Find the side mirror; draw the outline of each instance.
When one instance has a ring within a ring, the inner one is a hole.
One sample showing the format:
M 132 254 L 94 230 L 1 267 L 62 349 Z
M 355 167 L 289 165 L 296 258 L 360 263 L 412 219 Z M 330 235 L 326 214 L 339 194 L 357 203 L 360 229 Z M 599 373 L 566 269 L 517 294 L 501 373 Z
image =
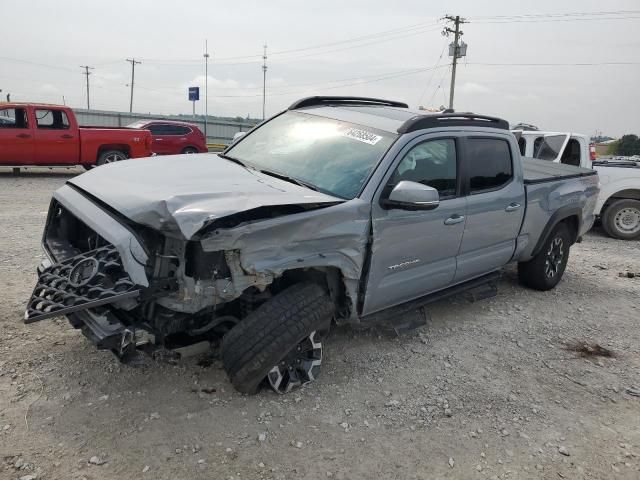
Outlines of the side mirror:
M 440 201 L 438 191 L 432 187 L 424 185 L 420 183 L 411 181 L 400 181 L 393 189 L 390 193 L 388 198 L 381 201 L 382 205 L 387 208 L 394 208 L 408 210 L 431 210 L 437 208 Z
M 247 134 L 247 132 L 238 132 L 236 133 L 235 133 L 232 140 L 232 144 L 236 142 Z

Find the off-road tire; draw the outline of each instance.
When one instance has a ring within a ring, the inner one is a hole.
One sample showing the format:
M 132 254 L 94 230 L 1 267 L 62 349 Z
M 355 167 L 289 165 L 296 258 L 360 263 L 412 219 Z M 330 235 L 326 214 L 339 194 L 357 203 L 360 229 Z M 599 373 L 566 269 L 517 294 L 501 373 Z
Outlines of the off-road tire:
M 637 229 L 637 214 L 640 213 L 640 201 L 631 199 L 622 199 L 614 202 L 607 207 L 604 212 L 601 219 L 602 227 L 608 235 L 614 238 L 626 240 L 630 240 L 640 238 L 640 230 Z M 625 212 L 629 212 L 630 218 L 633 218 L 633 223 L 628 223 L 625 225 L 625 219 L 622 218 Z M 629 231 L 625 231 L 625 226 L 629 227 Z
M 222 342 L 221 353 L 223 365 L 234 387 L 242 393 L 253 394 L 257 392 L 267 373 L 304 339 L 312 332 L 326 329 L 330 323 L 334 312 L 334 304 L 324 288 L 314 283 L 299 283 L 288 288 L 261 305 L 243 319 L 225 335 Z
M 558 284 L 562 277 L 568 261 L 571 241 L 571 236 L 568 228 L 566 224 L 560 222 L 552 231 L 544 243 L 540 251 L 530 261 L 518 263 L 518 276 L 520 283 L 530 288 L 537 290 L 544 291 L 552 289 Z M 554 260 L 558 260 L 553 252 L 558 248 L 558 242 L 560 242 L 560 246 L 563 253 L 559 262 L 555 264 Z M 550 276 L 550 271 L 554 272 Z
M 127 159 L 128 155 L 124 152 L 119 150 L 108 150 L 101 153 L 97 159 L 96 166 L 101 166 L 110 163 Z

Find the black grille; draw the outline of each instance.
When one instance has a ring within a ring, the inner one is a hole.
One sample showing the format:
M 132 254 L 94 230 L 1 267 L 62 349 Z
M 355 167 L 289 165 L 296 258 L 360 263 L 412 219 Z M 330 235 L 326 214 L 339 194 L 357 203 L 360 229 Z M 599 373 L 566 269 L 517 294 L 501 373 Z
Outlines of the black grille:
M 38 282 L 28 303 L 25 313 L 25 323 L 30 323 L 54 316 L 69 313 L 115 302 L 122 299 L 136 296 L 140 293 L 138 286 L 134 284 L 124 269 L 119 254 L 112 244 L 74 256 L 43 270 L 39 277 Z

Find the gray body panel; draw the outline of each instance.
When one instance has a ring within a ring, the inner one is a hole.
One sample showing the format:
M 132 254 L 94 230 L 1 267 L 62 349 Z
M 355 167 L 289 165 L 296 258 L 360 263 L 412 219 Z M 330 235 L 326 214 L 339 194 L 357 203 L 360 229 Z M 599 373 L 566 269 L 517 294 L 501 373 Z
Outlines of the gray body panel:
M 593 208 L 598 189 L 596 176 L 577 176 L 575 167 L 571 171 L 547 170 L 541 165 L 523 168 L 514 136 L 506 130 L 477 127 L 439 127 L 402 134 L 373 169 L 358 198 L 347 201 L 250 170 L 214 155 L 190 155 L 128 161 L 101 167 L 69 181 L 73 184 L 136 223 L 146 225 L 179 242 L 195 239 L 206 253 L 224 251 L 231 270 L 231 279 L 197 281 L 187 276 L 181 266 L 177 274 L 179 291 L 157 300 L 162 306 L 191 314 L 199 309 L 236 299 L 250 286 L 262 290 L 287 270 L 310 268 L 337 268 L 345 285 L 350 321 L 500 269 L 511 261 L 528 261 L 555 213 L 564 207 L 580 213 L 579 236 L 593 224 Z M 502 138 L 509 142 L 513 160 L 513 179 L 499 189 L 442 200 L 436 209 L 424 212 L 381 208 L 380 199 L 384 183 L 409 147 L 423 140 L 466 136 Z M 417 113 L 403 109 L 372 107 L 322 107 L 303 109 L 306 113 L 329 117 L 392 132 Z M 56 193 L 57 200 L 115 245 L 125 258 L 131 236 L 112 226 L 116 221 L 92 201 L 73 199 L 67 185 Z M 323 206 L 313 210 L 266 219 L 247 220 L 232 227 L 203 232 L 203 227 L 218 219 L 259 208 L 285 205 Z M 445 225 L 445 220 L 456 215 L 464 217 L 459 223 Z M 119 234 L 107 236 L 112 229 Z M 527 178 L 538 183 L 527 184 Z
M 106 165 L 69 180 L 74 185 L 105 203 L 134 222 L 156 229 L 165 233 L 189 239 L 208 223 L 232 214 L 266 206 L 332 203 L 341 201 L 341 199 L 313 191 L 280 179 L 269 176 L 223 159 L 214 154 L 176 155 L 146 159 L 135 159 Z

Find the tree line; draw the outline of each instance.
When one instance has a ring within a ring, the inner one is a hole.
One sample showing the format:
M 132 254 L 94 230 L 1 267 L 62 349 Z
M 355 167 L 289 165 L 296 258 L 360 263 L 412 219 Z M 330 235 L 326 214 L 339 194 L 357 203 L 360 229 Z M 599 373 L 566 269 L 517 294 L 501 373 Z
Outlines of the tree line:
M 613 142 L 609 148 L 609 154 L 614 155 L 627 156 L 640 155 L 640 139 L 637 135 L 633 134 L 625 134 L 620 139 L 615 142 Z

